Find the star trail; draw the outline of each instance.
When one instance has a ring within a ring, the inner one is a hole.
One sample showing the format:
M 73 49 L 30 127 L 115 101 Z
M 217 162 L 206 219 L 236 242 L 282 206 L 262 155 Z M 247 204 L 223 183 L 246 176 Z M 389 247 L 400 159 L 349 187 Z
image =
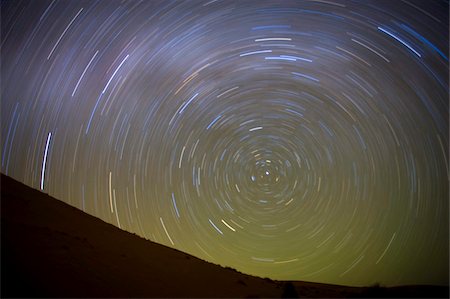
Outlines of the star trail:
M 355 1 L 333 0 L 289 1 L 103 1 L 11 1 L 1 2 L 1 172 L 8 175 L 99 218 L 148 239 L 249 274 L 275 279 L 298 280 L 351 285 L 448 284 L 449 226 L 448 181 L 449 1 Z

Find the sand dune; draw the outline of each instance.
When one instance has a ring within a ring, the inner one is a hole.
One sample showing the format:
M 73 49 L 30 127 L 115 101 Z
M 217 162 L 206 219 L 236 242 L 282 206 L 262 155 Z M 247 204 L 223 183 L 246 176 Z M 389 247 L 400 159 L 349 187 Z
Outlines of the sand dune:
M 185 297 L 270 298 L 291 297 L 444 297 L 448 298 L 448 287 L 426 286 L 410 286 L 391 288 L 358 288 L 314 283 L 274 281 L 248 275 L 204 261 L 188 254 L 144 239 L 134 234 L 127 232 L 38 191 L 24 185 L 2 174 L 1 183 L 1 297 Z

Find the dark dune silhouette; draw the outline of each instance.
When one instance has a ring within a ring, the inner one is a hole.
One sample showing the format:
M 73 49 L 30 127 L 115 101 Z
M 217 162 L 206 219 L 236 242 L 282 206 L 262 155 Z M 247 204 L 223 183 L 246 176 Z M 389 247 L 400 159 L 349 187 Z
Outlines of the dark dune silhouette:
M 1 297 L 171 297 L 184 297 L 271 298 L 346 297 L 448 297 L 448 287 L 432 286 L 411 286 L 384 288 L 378 286 L 362 288 L 303 282 L 292 282 L 274 281 L 244 274 L 234 270 L 209 263 L 180 251 L 146 240 L 134 234 L 122 230 L 45 194 L 24 185 L 2 174 L 1 179 Z

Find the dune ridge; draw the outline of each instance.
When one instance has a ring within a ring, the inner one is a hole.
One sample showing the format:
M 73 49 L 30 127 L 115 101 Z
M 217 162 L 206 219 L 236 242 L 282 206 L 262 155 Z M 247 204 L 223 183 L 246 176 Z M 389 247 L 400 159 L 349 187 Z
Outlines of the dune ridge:
M 186 253 L 150 241 L 118 228 L 65 203 L 29 187 L 3 174 L 1 174 L 1 297 L 98 297 L 195 298 L 270 298 L 293 297 L 307 298 L 340 297 L 437 297 L 448 298 L 448 286 L 406 286 L 385 288 L 377 286 L 367 287 L 352 287 L 295 281 L 275 281 L 241 273 L 233 269 L 209 263 Z

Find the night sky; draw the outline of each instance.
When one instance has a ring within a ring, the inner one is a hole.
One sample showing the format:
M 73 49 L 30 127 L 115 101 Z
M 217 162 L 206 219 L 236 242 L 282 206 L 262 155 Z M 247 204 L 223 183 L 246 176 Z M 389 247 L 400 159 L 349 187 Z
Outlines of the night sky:
M 448 1 L 415 1 L 411 0 L 357 1 L 328 0 L 294 1 L 105 1 L 1 1 L 1 172 L 119 227 L 151 240 L 243 272 L 273 279 L 298 280 L 351 285 L 448 284 L 449 198 L 448 155 L 449 132 Z

